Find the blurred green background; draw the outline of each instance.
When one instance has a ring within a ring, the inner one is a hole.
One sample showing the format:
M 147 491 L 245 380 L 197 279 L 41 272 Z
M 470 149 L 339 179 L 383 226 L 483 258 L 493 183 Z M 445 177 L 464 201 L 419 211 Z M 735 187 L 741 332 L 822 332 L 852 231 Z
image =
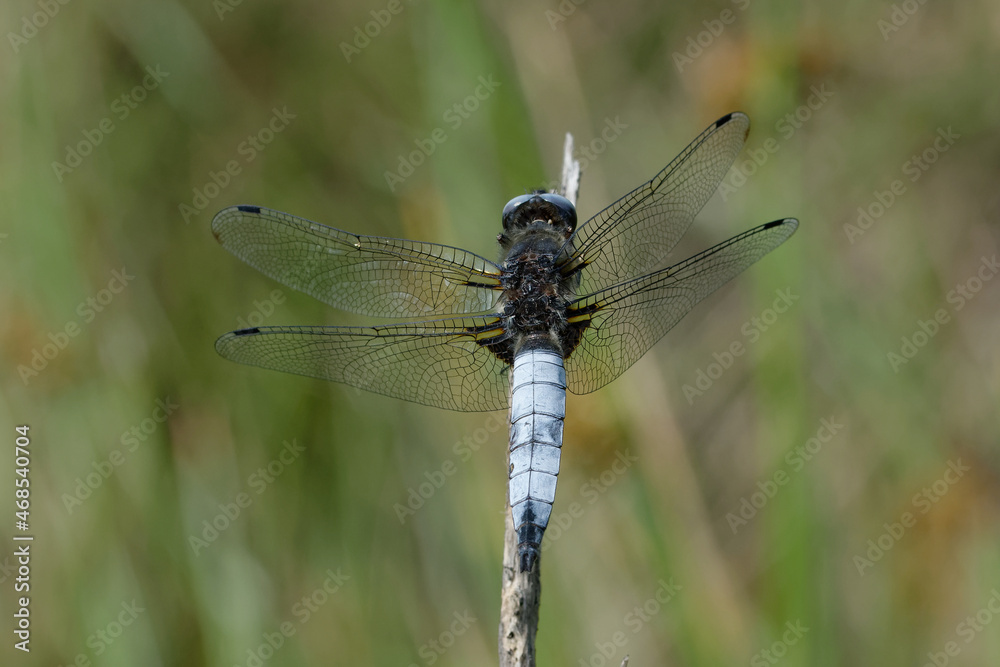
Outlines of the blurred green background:
M 270 281 L 219 248 L 208 229 L 213 213 L 235 202 L 265 205 L 352 231 L 448 243 L 494 258 L 501 208 L 510 197 L 558 179 L 565 131 L 587 150 L 579 211 L 584 219 L 653 175 L 715 118 L 740 108 L 754 120 L 746 151 L 677 251 L 676 260 L 762 222 L 793 215 L 803 222 L 792 240 L 705 302 L 622 378 L 595 394 L 570 397 L 562 478 L 543 561 L 539 665 L 657 665 L 988 665 L 1000 662 L 1000 417 L 1000 278 L 996 277 L 1000 183 L 1000 5 L 916 3 L 404 2 L 56 2 L 5 2 L 0 80 L 0 273 L 4 454 L 0 490 L 12 535 L 15 425 L 32 427 L 32 653 L 13 650 L 14 545 L 2 547 L 3 665 L 495 665 L 505 476 L 505 415 L 451 413 L 225 362 L 212 349 L 218 334 L 252 324 L 339 324 L 361 322 Z M 439 127 L 445 140 L 400 182 L 385 177 Z M 400 517 L 412 493 L 423 505 Z

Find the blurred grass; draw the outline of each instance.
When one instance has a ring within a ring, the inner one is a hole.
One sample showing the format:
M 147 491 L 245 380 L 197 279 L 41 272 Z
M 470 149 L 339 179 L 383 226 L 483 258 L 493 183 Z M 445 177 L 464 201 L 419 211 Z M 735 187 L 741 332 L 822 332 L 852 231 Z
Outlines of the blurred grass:
M 957 626 L 984 607 L 1000 582 L 998 530 L 998 285 L 990 281 L 959 311 L 946 297 L 997 250 L 1000 94 L 996 86 L 1000 13 L 994 4 L 925 5 L 884 40 L 877 22 L 890 19 L 894 4 L 585 3 L 550 27 L 557 3 L 408 3 L 347 63 L 341 47 L 387 3 L 351 7 L 312 2 L 238 4 L 220 18 L 211 4 L 103 1 L 62 5 L 44 27 L 0 60 L 0 190 L 7 212 L 0 229 L 4 424 L 31 424 L 33 440 L 33 664 L 170 665 L 241 665 L 287 621 L 295 631 L 265 664 L 491 664 L 495 661 L 506 435 L 489 416 L 445 413 L 321 383 L 227 364 L 213 352 L 213 339 L 259 311 L 268 324 L 324 324 L 356 321 L 265 279 L 218 248 L 207 229 L 213 212 L 231 203 L 263 204 L 349 230 L 438 241 L 493 256 L 501 206 L 512 196 L 557 178 L 564 131 L 586 146 L 612 119 L 628 127 L 587 165 L 579 207 L 584 218 L 655 173 L 710 121 L 739 107 L 755 122 L 742 161 L 773 137 L 779 148 L 735 191 L 710 202 L 682 246 L 693 252 L 767 219 L 798 216 L 803 225 L 790 242 L 697 309 L 630 372 L 601 392 L 569 399 L 564 469 L 555 511 L 565 522 L 547 537 L 538 664 L 617 664 L 627 651 L 634 665 L 753 664 L 797 620 L 810 629 L 782 659 L 788 664 L 915 665 L 956 641 L 955 664 L 995 665 L 1000 655 L 999 618 L 966 641 Z M 788 483 L 735 534 L 726 518 L 780 469 L 790 473 Z M 393 192 L 384 176 L 438 126 L 448 139 Z M 886 358 L 941 307 L 951 319 L 896 373 Z M 854 558 L 907 510 L 917 522 L 860 577 Z M 196 555 L 189 540 L 243 491 L 253 499 L 228 529 Z M 703 395 L 688 401 L 683 390 L 736 340 L 747 348 Z M 59 181 L 51 166 L 109 116 L 115 129 Z M 394 508 L 450 460 L 458 470 L 403 524 Z M 845 230 L 897 178 L 907 189 L 853 244 Z M 902 168 L 949 126 L 961 137 L 914 183 Z M 17 370 L 72 321 L 81 331 L 27 384 Z M 117 449 L 125 462 L 71 513 L 64 498 Z M 752 343 L 740 330 L 786 288 L 800 298 Z M 924 514 L 913 501 L 957 459 L 971 469 Z M 831 417 L 845 426 L 799 471 L 785 461 Z M 111 104 L 158 65 L 170 74 L 123 118 Z M 250 161 L 239 146 L 285 107 L 296 117 Z M 728 8 L 734 19 L 679 72 L 673 57 Z M 123 268 L 136 277 L 88 322 L 78 309 Z M 443 114 L 473 92 L 481 75 L 501 85 L 455 128 Z M 258 495 L 250 477 L 278 457 L 286 440 L 306 448 Z M 181 211 L 233 159 L 242 170 L 187 221 Z M 158 398 L 180 406 L 130 451 L 124 435 L 153 417 Z M 789 136 L 782 122 L 822 86 L 834 94 Z M 133 599 L 144 611 L 109 645 L 96 638 Z M 4 34 L 20 32 L 39 4 L 6 4 Z M 671 580 L 682 589 L 654 613 L 635 613 Z M 608 476 L 617 455 L 626 451 L 639 459 L 621 475 Z M 348 576 L 334 594 L 322 594 L 328 570 Z M 627 640 L 606 663 L 601 653 L 618 631 Z M 0 651 L 4 665 L 25 663 L 7 642 Z M 456 612 L 477 620 L 449 638 Z M 0 478 L 0 498 L 12 498 L 12 473 Z

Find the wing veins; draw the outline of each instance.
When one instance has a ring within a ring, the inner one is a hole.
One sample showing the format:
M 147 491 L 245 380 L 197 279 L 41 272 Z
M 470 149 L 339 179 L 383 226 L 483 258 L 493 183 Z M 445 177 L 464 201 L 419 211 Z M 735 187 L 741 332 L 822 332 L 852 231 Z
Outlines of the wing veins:
M 723 117 L 704 131 L 651 180 L 626 195 L 600 212 L 581 226 L 572 240 L 575 252 L 567 264 L 575 270 L 580 266 L 588 265 L 583 279 L 585 291 L 598 291 L 626 279 L 638 277 L 661 263 L 691 224 L 694 218 L 714 192 L 743 146 L 749 126 L 749 118 L 738 112 Z
M 235 206 L 220 211 L 212 221 L 213 233 L 225 248 L 261 272 L 290 287 L 304 292 L 330 305 L 359 314 L 382 317 L 419 317 L 489 312 L 499 299 L 501 269 L 494 263 L 469 251 L 451 246 L 383 237 L 357 235 L 270 209 L 248 206 Z
M 465 411 L 505 410 L 508 402 L 508 366 L 479 342 L 479 335 L 499 330 L 500 319 L 496 317 L 465 317 L 369 327 L 263 327 L 226 334 L 216 342 L 216 350 L 225 358 L 241 363 L 343 383 L 373 392 L 441 408 Z
M 567 358 L 566 367 L 570 389 L 576 393 L 587 393 L 603 386 L 625 371 L 703 299 L 785 241 L 797 229 L 797 220 L 787 219 L 759 226 L 714 246 L 675 265 L 579 298 L 567 307 L 569 318 L 576 318 L 581 327 L 579 343 Z

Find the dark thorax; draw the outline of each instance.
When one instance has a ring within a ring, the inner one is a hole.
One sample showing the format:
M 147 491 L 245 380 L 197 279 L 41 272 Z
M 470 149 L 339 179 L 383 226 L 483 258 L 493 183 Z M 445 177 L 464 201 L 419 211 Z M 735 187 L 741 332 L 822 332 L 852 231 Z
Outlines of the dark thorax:
M 516 351 L 528 346 L 542 346 L 554 349 L 564 356 L 570 351 L 564 345 L 569 329 L 566 319 L 566 304 L 573 299 L 580 280 L 578 272 L 566 277 L 559 270 L 574 252 L 568 241 L 576 227 L 576 213 L 571 203 L 561 196 L 541 191 L 513 199 L 505 208 L 503 218 L 504 232 L 500 235 L 503 295 L 500 301 L 500 313 L 505 321 L 505 329 L 510 335 L 503 350 L 494 349 L 495 353 L 510 364 Z

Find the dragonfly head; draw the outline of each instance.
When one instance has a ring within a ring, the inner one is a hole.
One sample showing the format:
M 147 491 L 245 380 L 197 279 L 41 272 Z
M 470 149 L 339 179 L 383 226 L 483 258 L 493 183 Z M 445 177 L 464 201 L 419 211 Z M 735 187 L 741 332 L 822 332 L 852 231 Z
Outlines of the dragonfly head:
M 503 209 L 502 219 L 505 235 L 528 230 L 533 227 L 553 229 L 566 239 L 572 235 L 577 223 L 576 207 L 566 197 L 540 190 L 529 194 L 521 195 L 510 200 Z

